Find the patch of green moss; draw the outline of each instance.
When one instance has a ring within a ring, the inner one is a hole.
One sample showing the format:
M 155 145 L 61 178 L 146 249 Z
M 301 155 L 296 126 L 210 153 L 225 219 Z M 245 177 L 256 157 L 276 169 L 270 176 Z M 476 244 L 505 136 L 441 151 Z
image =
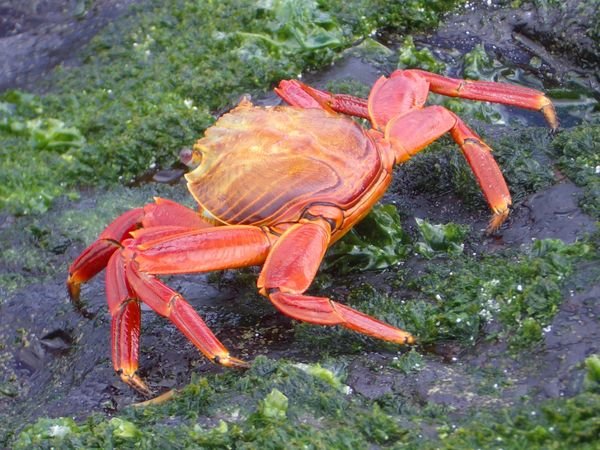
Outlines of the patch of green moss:
M 425 274 L 408 280 L 403 276 L 399 283 L 404 287 L 410 287 L 417 293 L 414 299 L 400 299 L 379 292 L 367 285 L 355 289 L 348 298 L 348 303 L 360 310 L 414 334 L 424 344 L 451 339 L 466 343 L 473 343 L 483 336 L 482 331 L 486 323 L 497 322 L 498 326 L 495 336 L 507 340 L 515 348 L 533 345 L 542 338 L 542 328 L 549 324 L 563 298 L 562 287 L 578 261 L 591 257 L 591 247 L 583 243 L 567 245 L 557 240 L 541 240 L 535 242 L 527 254 L 487 255 L 475 258 L 468 256 L 453 259 L 451 264 L 444 264 L 437 261 L 428 264 Z
M 417 409 L 407 405 L 403 408 L 391 407 L 385 397 L 375 402 L 356 394 L 343 392 L 320 378 L 284 362 L 258 358 L 249 371 L 243 374 L 234 372 L 198 378 L 166 403 L 152 406 L 127 408 L 111 419 L 96 414 L 78 423 L 70 418 L 41 419 L 25 428 L 10 445 L 13 449 L 48 448 L 260 448 L 270 449 L 291 448 L 337 449 L 379 447 L 392 448 L 456 449 L 461 448 L 531 448 L 535 449 L 594 448 L 600 428 L 600 396 L 592 391 L 583 392 L 572 398 L 550 400 L 534 406 L 525 402 L 513 407 L 472 411 L 462 418 L 451 418 L 433 404 Z
M 395 357 L 389 366 L 400 371 L 405 374 L 407 374 L 420 371 L 425 365 L 425 362 L 422 354 L 421 354 L 413 348 L 412 349 L 399 357 Z
M 417 68 L 435 73 L 444 73 L 446 70 L 446 65 L 442 62 L 438 60 L 428 48 L 417 49 L 414 43 L 412 36 L 408 36 L 404 40 L 399 48 L 398 65 L 398 69 L 404 69 Z
M 249 373 L 241 374 L 234 372 L 195 380 L 172 400 L 162 405 L 127 409 L 117 417 L 109 419 L 96 415 L 79 424 L 69 419 L 42 419 L 23 430 L 12 448 L 44 448 L 52 446 L 63 448 L 118 447 L 171 448 L 176 441 L 177 448 L 284 448 L 364 448 L 371 443 L 388 444 L 402 439 L 409 433 L 395 419 L 375 405 L 364 405 L 361 398 L 344 392 L 318 376 L 282 361 L 276 362 L 258 357 Z
M 379 204 L 374 206 L 369 215 L 353 228 L 334 246 L 328 252 L 323 266 L 324 270 L 331 270 L 340 273 L 346 273 L 364 270 L 381 269 L 392 266 L 405 259 L 410 248 L 409 243 L 409 238 L 402 228 L 400 218 L 394 205 L 383 205 Z
M 588 391 L 593 392 L 600 394 L 600 355 L 594 354 L 596 355 L 592 355 L 585 360 L 585 364 L 587 369 L 586 375 L 584 379 L 584 389 Z
M 436 306 L 450 312 L 439 317 L 439 328 L 433 332 L 439 339 L 441 330 L 447 330 L 448 335 L 463 339 L 468 336 L 457 337 L 455 331 L 464 331 L 461 322 L 470 323 L 471 334 L 468 338 L 469 342 L 477 339 L 482 325 L 487 321 L 496 320 L 500 322 L 499 337 L 508 338 L 510 344 L 517 347 L 530 345 L 542 339 L 541 328 L 549 324 L 563 298 L 562 287 L 568 276 L 572 273 L 577 262 L 589 257 L 592 249 L 585 243 L 567 245 L 558 240 L 536 240 L 528 254 L 511 256 L 488 255 L 476 260 L 464 260 L 453 267 L 432 266 L 430 273 L 418 281 L 422 291 L 437 300 Z
M 56 196 L 67 193 L 71 199 L 78 197 L 72 187 L 68 190 L 66 181 L 77 171 L 78 163 L 75 155 L 85 144 L 85 139 L 78 129 L 46 114 L 39 99 L 32 95 L 14 91 L 10 91 L 0 95 L 0 138 L 3 142 L 2 155 L 2 164 L 0 168 L 0 210 L 7 209 L 11 212 L 19 214 L 42 212 L 46 210 Z
M 421 240 L 415 244 L 415 250 L 424 257 L 430 259 L 436 256 L 447 255 L 458 255 L 462 254 L 464 247 L 464 241 L 469 231 L 469 227 L 452 223 L 444 224 L 432 224 L 424 219 L 416 218 L 417 229 L 421 235 Z
M 538 449 L 542 450 L 575 449 L 596 449 L 598 442 L 597 438 L 600 433 L 600 395 L 588 392 L 580 394 L 572 398 L 547 401 L 539 407 L 533 407 L 524 405 L 519 408 L 506 409 L 496 413 L 488 412 L 478 414 L 470 421 L 447 435 L 438 445 L 425 448 L 461 449 L 470 448 L 508 449 Z

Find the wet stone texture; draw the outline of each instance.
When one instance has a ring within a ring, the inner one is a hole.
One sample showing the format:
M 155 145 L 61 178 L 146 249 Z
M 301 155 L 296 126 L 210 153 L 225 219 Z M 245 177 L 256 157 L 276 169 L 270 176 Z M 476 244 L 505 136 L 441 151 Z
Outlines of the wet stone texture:
M 360 353 L 310 346 L 299 336 L 292 321 L 281 315 L 255 291 L 256 269 L 204 275 L 167 277 L 168 284 L 185 296 L 234 355 L 251 361 L 258 355 L 300 362 L 320 361 L 321 354 L 337 356 L 347 361 L 346 383 L 354 393 L 370 400 L 394 397 L 421 404 L 447 406 L 455 416 L 467 415 L 472 409 L 507 407 L 527 396 L 535 401 L 573 395 L 581 391 L 584 358 L 600 352 L 600 289 L 598 268 L 591 263 L 579 265 L 563 290 L 564 297 L 550 325 L 544 328 L 542 342 L 515 355 L 503 340 L 483 340 L 470 347 L 450 341 L 417 348 L 423 357 L 421 368 L 404 372 L 392 368 L 401 353 L 387 346 L 369 342 Z M 41 417 L 67 416 L 83 419 L 94 411 L 110 415 L 144 398 L 123 384 L 112 369 L 109 347 L 110 320 L 106 309 L 104 279 L 100 275 L 83 287 L 84 315 L 69 302 L 64 283 L 67 265 L 82 248 L 74 247 L 67 237 L 64 245 L 55 251 L 49 276 L 9 292 L 2 287 L 0 306 L 0 417 L 15 416 L 22 425 Z M 396 204 L 408 231 L 414 233 L 414 217 L 426 218 L 431 222 L 469 224 L 472 231 L 466 251 L 495 253 L 530 245 L 533 240 L 552 238 L 572 243 L 596 232 L 596 221 L 579 208 L 582 190 L 563 175 L 555 172 L 553 182 L 517 201 L 508 223 L 494 237 L 483 234 L 489 216 L 485 206 L 464 204 L 463 198 L 450 190 L 421 193 L 411 179 L 410 165 L 397 169 L 397 178 L 382 202 Z M 466 52 L 475 44 L 493 42 L 493 53 L 505 64 L 519 67 L 534 56 L 542 56 L 545 69 L 558 72 L 577 63 L 558 52 L 546 60 L 544 48 L 548 41 L 561 51 L 559 35 L 550 22 L 534 26 L 540 13 L 533 10 L 521 12 L 519 17 L 491 10 L 483 19 L 481 13 L 469 11 L 451 19 L 434 34 L 415 36 L 415 41 L 441 54 L 451 48 Z M 61 27 L 46 20 L 43 25 L 36 24 L 36 15 L 10 2 L 1 2 L 0 49 L 0 86 L 28 85 L 31 79 L 51 65 L 51 60 L 64 60 L 74 46 L 60 45 Z M 140 375 L 158 392 L 185 386 L 193 374 L 212 374 L 225 370 L 210 363 L 170 324 L 144 307 Z M 328 70 L 304 77 L 319 88 L 337 80 L 352 78 L 368 86 L 391 67 L 348 54 Z M 347 276 L 327 276 L 322 292 L 334 292 L 340 299 L 365 282 L 388 294 L 411 296 L 400 287 L 390 287 L 388 281 L 395 276 L 394 268 L 384 272 L 368 272 Z M 124 188 L 115 188 L 107 192 L 90 190 L 75 202 L 59 201 L 38 226 L 51 227 L 69 212 L 84 216 L 122 196 Z M 182 201 L 186 196 L 180 172 L 165 171 L 154 178 L 175 184 L 169 188 L 152 183 L 128 189 L 134 207 L 158 194 Z M 20 239 L 28 239 L 29 218 L 0 216 L 1 246 L 8 249 Z M 592 80 L 598 51 L 585 40 L 580 52 L 590 59 L 572 82 L 580 83 L 582 78 Z M 502 110 L 505 115 L 528 127 L 543 126 L 536 114 Z M 63 39 L 80 42 L 96 29 L 86 29 L 86 16 L 72 22 L 69 33 L 85 32 L 85 36 L 71 34 Z M 30 37 L 41 46 L 27 68 L 18 62 L 30 48 L 21 29 L 31 29 Z M 514 133 L 512 125 L 478 125 L 494 141 L 500 133 Z M 108 18 L 130 2 L 108 2 L 96 14 Z M 40 25 L 57 31 L 46 43 L 35 37 Z M 560 108 L 561 120 L 572 126 L 579 123 L 568 107 Z M 418 272 L 425 261 L 412 255 L 402 264 Z M 18 41 L 12 62 L 1 56 L 9 50 L 9 38 Z M 504 19 L 491 37 L 487 24 L 500 16 Z M 273 104 L 278 100 L 271 94 L 255 103 Z M 58 45 L 65 50 L 51 57 L 47 49 Z M 27 277 L 27 268 L 3 268 Z M 599 95 L 593 82 L 591 95 Z M 70 2 L 64 6 L 73 15 Z M 97 19 L 98 28 L 106 19 Z M 314 331 L 303 329 L 301 335 Z
M 46 73 L 59 63 L 67 64 L 76 63 L 76 52 L 110 21 L 123 14 L 136 0 L 103 0 L 91 2 L 71 0 L 47 0 L 27 2 L 16 0 L 1 0 L 0 5 L 0 91 L 11 88 L 21 87 L 35 90 L 36 83 Z

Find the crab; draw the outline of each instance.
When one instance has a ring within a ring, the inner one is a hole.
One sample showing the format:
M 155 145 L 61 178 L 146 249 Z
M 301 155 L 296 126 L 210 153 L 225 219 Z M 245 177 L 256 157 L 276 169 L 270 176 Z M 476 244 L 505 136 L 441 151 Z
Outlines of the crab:
M 141 302 L 171 321 L 208 359 L 223 366 L 245 368 L 249 364 L 231 355 L 183 296 L 166 285 L 158 276 L 202 272 L 262 265 L 257 284 L 259 293 L 270 300 L 279 311 L 293 319 L 319 325 L 339 325 L 372 337 L 399 344 L 412 344 L 416 340 L 411 334 L 326 297 L 306 295 L 328 248 L 362 219 L 382 196 L 391 182 L 394 165 L 403 163 L 448 131 L 464 154 L 493 213 L 488 230 L 495 231 L 507 218 L 512 197 L 488 146 L 457 115 L 441 106 L 426 106 L 428 92 L 476 100 L 500 103 L 540 111 L 554 130 L 558 125 L 552 102 L 542 93 L 533 89 L 502 83 L 453 79 L 419 70 L 402 70 L 377 79 L 367 99 L 317 90 L 297 80 L 281 81 L 275 92 L 291 106 L 257 107 L 246 99 L 215 122 L 185 157 L 187 163 L 198 166 L 186 176 L 188 188 L 200 207 L 197 211 L 163 198 L 120 215 L 70 265 L 67 285 L 71 298 L 78 302 L 81 285 L 106 267 L 106 295 L 111 319 L 112 357 L 114 368 L 124 382 L 145 394 L 152 392 L 138 374 Z M 371 125 L 368 130 L 349 116 L 367 119 Z

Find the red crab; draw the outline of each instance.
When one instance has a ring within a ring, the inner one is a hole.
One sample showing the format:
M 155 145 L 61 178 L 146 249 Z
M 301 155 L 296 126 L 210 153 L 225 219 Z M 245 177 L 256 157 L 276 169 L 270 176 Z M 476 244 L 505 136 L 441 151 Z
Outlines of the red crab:
M 542 111 L 553 130 L 558 126 L 553 105 L 540 91 L 507 84 L 453 79 L 419 70 L 402 70 L 377 80 L 367 100 L 318 90 L 296 81 L 282 81 L 275 92 L 292 106 L 257 107 L 245 100 L 218 120 L 194 146 L 189 160 L 199 166 L 186 176 L 189 190 L 199 204 L 198 212 L 159 197 L 154 203 L 128 211 L 113 221 L 71 265 L 67 283 L 71 297 L 77 300 L 81 284 L 106 267 L 106 294 L 112 321 L 112 360 L 123 381 L 146 394 L 150 390 L 137 374 L 140 330 L 140 301 L 175 324 L 208 359 L 225 366 L 247 367 L 247 363 L 232 357 L 185 299 L 158 279 L 160 275 L 203 272 L 262 264 L 257 289 L 283 313 L 295 319 L 321 325 L 340 325 L 367 335 L 400 344 L 414 343 L 412 335 L 325 297 L 305 295 L 328 248 L 368 213 L 390 184 L 394 165 L 405 161 L 448 131 L 464 154 L 493 212 L 489 230 L 495 230 L 507 217 L 511 201 L 508 188 L 488 146 L 455 114 L 441 106 L 425 106 L 428 92 L 517 106 Z M 371 129 L 365 129 L 346 115 L 370 119 Z

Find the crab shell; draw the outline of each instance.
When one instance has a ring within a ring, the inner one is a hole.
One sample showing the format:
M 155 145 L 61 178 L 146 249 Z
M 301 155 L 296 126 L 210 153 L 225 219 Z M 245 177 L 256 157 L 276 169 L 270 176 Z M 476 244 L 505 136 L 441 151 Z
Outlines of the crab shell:
M 391 180 L 391 167 L 393 162 L 361 125 L 345 116 L 319 109 L 308 109 L 285 107 L 255 107 L 245 99 L 234 109 L 220 118 L 194 146 L 194 159 L 201 162 L 195 170 L 186 175 L 190 192 L 208 215 L 224 224 L 238 224 L 270 227 L 274 230 L 284 228 L 286 224 L 296 223 L 311 209 L 328 207 L 342 211 L 341 224 L 337 225 L 331 240 L 336 240 L 367 212 L 383 193 Z

